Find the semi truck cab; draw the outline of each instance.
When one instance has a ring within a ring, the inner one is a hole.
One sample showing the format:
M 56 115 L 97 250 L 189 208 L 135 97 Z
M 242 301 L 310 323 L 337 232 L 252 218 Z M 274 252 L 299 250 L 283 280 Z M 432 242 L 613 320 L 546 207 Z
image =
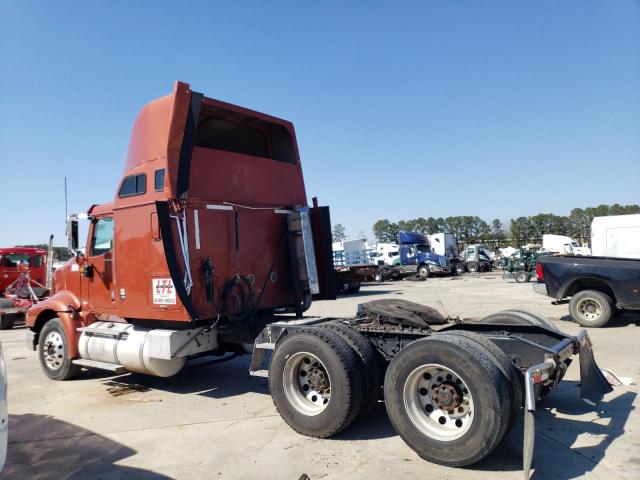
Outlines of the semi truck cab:
M 178 344 L 201 334 L 202 340 L 181 351 L 180 357 L 193 353 L 193 345 L 198 344 L 207 351 L 236 350 L 253 341 L 256 332 L 278 312 L 291 312 L 299 316 L 310 306 L 313 295 L 320 295 L 321 288 L 331 299 L 335 288 L 331 258 L 330 218 L 328 208 L 308 204 L 293 125 L 288 121 L 209 98 L 191 90 L 187 83 L 177 82 L 171 94 L 148 103 L 140 112 L 133 126 L 124 171 L 111 202 L 91 206 L 86 212 L 69 216 L 67 230 L 72 258 L 55 273 L 53 295 L 29 309 L 26 320 L 30 347 L 40 346 L 44 371 L 56 378 L 74 373 L 73 365 L 106 367 L 113 365 L 150 374 L 162 359 L 168 368 L 155 368 L 156 373 L 172 374 L 184 359 L 171 365 Z M 148 360 L 125 362 L 126 355 L 107 354 L 120 348 L 133 350 L 149 344 Z M 79 223 L 90 222 L 86 242 L 78 238 Z M 213 322 L 224 328 L 214 333 L 203 328 Z M 108 330 L 114 332 L 108 341 L 103 337 Z M 60 347 L 65 351 L 61 358 L 55 353 Z M 50 331 L 51 325 L 65 333 Z M 64 336 L 64 346 L 57 341 Z
M 451 267 L 451 262 L 447 257 L 435 254 L 427 240 L 423 235 L 413 232 L 400 232 L 398 236 L 399 246 L 399 256 L 397 266 L 405 273 L 416 273 L 423 277 L 427 277 L 433 274 L 448 274 L 452 272 Z
M 14 247 L 12 248 L 0 248 L 0 293 L 4 291 L 9 285 L 17 279 L 20 274 L 18 267 L 21 262 L 25 261 L 29 262 L 30 274 L 32 278 L 42 285 L 46 284 L 46 275 L 47 253 L 44 249 L 28 247 Z

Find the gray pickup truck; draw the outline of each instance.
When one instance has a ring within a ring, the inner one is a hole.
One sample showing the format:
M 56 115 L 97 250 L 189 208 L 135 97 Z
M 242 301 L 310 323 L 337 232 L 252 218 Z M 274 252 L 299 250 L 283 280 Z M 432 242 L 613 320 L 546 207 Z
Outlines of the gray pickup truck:
M 640 259 L 634 259 L 580 256 L 564 256 L 540 256 L 536 267 L 537 281 L 533 286 L 535 292 L 547 295 L 557 300 L 570 298 L 569 311 L 572 318 L 581 325 L 587 327 L 602 327 L 614 316 L 615 309 L 640 310 Z

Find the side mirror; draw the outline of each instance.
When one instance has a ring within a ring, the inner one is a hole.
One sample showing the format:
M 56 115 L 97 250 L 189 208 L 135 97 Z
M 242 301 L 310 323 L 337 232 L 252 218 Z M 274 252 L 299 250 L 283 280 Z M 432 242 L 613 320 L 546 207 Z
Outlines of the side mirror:
M 67 225 L 68 248 L 72 253 L 76 253 L 78 250 L 78 222 L 77 218 L 70 217 L 68 220 Z

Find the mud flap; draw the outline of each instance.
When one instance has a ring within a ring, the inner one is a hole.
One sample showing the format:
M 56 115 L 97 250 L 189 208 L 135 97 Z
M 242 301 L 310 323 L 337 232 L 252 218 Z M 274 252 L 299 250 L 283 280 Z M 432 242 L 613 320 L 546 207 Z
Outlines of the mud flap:
M 544 362 L 529 368 L 525 374 L 525 397 L 524 420 L 523 465 L 524 479 L 529 480 L 533 461 L 535 438 L 535 415 L 536 385 L 547 379 L 555 368 L 555 362 L 549 358 Z M 591 342 L 586 332 L 583 328 L 576 337 L 579 347 L 581 385 L 581 398 L 594 407 L 602 398 L 605 394 L 612 391 L 612 387 L 607 380 L 595 361 Z
M 529 480 L 533 459 L 535 440 L 535 421 L 534 412 L 536 408 L 537 388 L 535 387 L 545 380 L 549 378 L 550 374 L 556 367 L 555 363 L 552 359 L 548 359 L 543 362 L 528 369 L 525 374 L 525 394 L 524 417 L 523 467 L 523 471 L 525 480 Z
M 592 345 L 586 330 L 582 329 L 577 337 L 580 345 L 580 358 L 581 398 L 594 407 L 600 401 L 605 394 L 614 390 L 596 363 L 592 349 Z
M 524 479 L 529 480 L 530 476 L 530 472 L 533 460 L 533 456 L 535 439 L 535 419 L 534 412 L 525 409 L 524 418 L 524 433 L 523 456 L 523 463 Z

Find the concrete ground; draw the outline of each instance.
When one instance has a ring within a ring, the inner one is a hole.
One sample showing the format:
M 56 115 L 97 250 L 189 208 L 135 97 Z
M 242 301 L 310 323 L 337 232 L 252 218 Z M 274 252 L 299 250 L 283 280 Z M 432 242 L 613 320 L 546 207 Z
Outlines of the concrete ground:
M 132 374 L 114 376 L 95 371 L 82 373 L 78 378 L 65 382 L 50 381 L 41 373 L 36 354 L 25 349 L 23 328 L 0 332 L 8 370 L 10 425 L 8 460 L 1 478 L 13 479 L 86 478 L 141 478 L 300 479 L 304 473 L 312 479 L 426 478 L 435 479 L 521 479 L 522 425 L 516 426 L 491 456 L 472 468 L 454 469 L 424 462 L 400 440 L 388 421 L 382 403 L 371 418 L 353 425 L 335 439 L 319 440 L 299 436 L 280 419 L 269 396 L 266 379 L 248 376 L 248 358 L 239 358 L 227 363 L 192 365 L 171 380 Z M 618 387 L 594 410 L 579 399 L 577 364 L 572 365 L 561 387 L 541 403 L 537 416 L 535 479 L 612 478 L 640 478 L 640 415 L 637 409 L 638 386 Z M 531 285 L 505 281 L 495 274 L 466 275 L 460 277 L 430 279 L 426 282 L 401 282 L 365 285 L 359 294 L 343 297 L 335 302 L 315 302 L 309 314 L 352 316 L 358 303 L 379 298 L 401 298 L 441 307 L 450 315 L 481 316 L 511 307 L 526 307 L 553 319 L 562 330 L 575 334 L 579 328 L 568 320 L 567 305 L 551 305 L 548 298 L 533 293 Z M 616 319 L 608 328 L 590 330 L 598 364 L 637 381 L 640 377 L 640 316 L 628 313 Z

